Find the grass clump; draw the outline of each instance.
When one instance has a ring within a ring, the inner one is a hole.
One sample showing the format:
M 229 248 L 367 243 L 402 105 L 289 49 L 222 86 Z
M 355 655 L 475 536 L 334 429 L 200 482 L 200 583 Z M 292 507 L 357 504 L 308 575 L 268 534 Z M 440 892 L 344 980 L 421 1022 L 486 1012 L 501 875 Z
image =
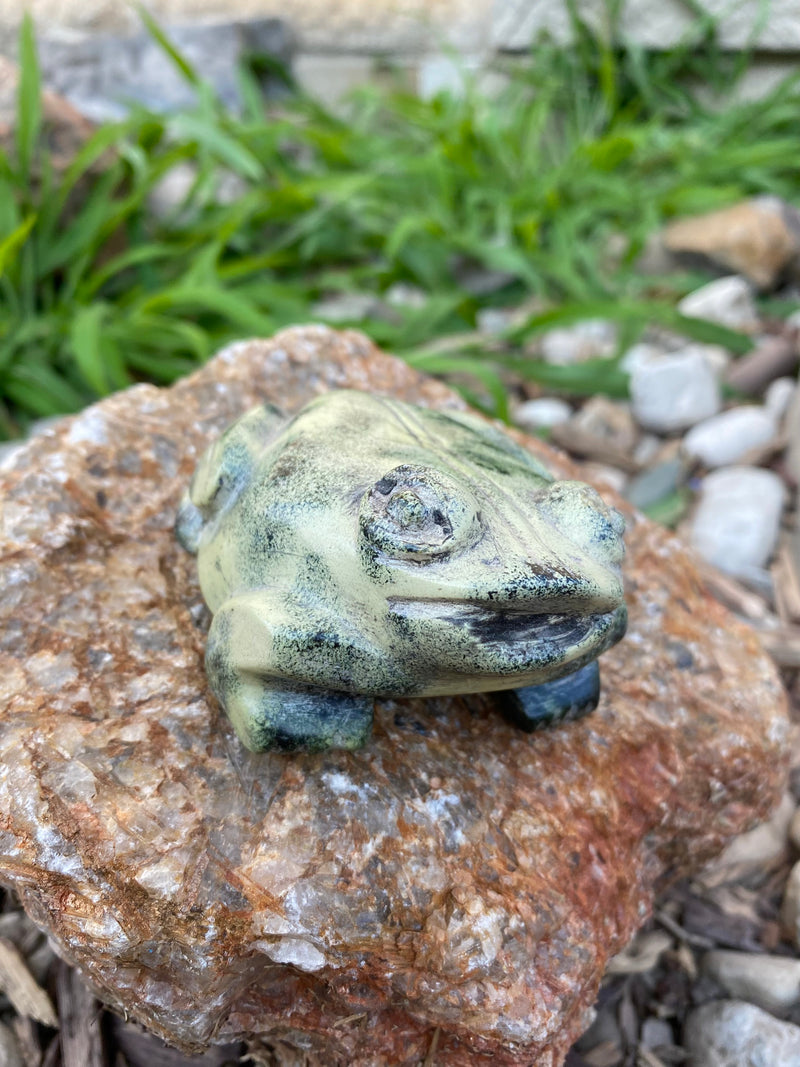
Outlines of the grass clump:
M 730 60 L 715 52 L 713 32 L 651 60 L 635 49 L 609 49 L 576 20 L 577 46 L 566 51 L 544 42 L 510 74 L 505 90 L 488 99 L 472 84 L 460 99 L 446 94 L 425 102 L 408 93 L 365 90 L 352 100 L 347 117 L 331 113 L 299 92 L 265 105 L 253 76 L 242 70 L 240 112 L 229 112 L 152 23 L 149 27 L 197 89 L 197 106 L 170 117 L 135 109 L 125 121 L 100 126 L 64 172 L 57 172 L 44 144 L 33 26 L 27 18 L 20 34 L 21 76 L 15 146 L 0 162 L 0 430 L 13 435 L 31 417 L 64 412 L 139 379 L 168 382 L 191 370 L 227 341 L 315 318 L 314 303 L 339 292 L 364 296 L 350 321 L 420 368 L 474 383 L 467 391 L 501 416 L 508 414 L 503 369 L 570 392 L 624 392 L 627 383 L 614 358 L 573 367 L 552 367 L 526 354 L 532 336 L 551 326 L 597 315 L 620 323 L 620 351 L 653 321 L 741 352 L 748 340 L 720 327 L 678 316 L 673 304 L 692 279 L 644 280 L 634 267 L 648 234 L 674 215 L 711 209 L 758 192 L 797 198 L 795 85 L 787 82 L 762 101 L 711 108 L 694 94 L 699 71 L 706 82 L 731 78 Z M 187 162 L 194 170 L 184 201 L 166 217 L 156 217 L 149 204 L 165 177 Z M 488 344 L 474 329 L 482 308 L 536 307 Z M 423 297 L 399 307 L 385 299 L 398 282 L 418 288 Z M 621 234 L 626 250 L 611 269 L 608 248 Z M 233 181 L 235 197 L 219 195 Z

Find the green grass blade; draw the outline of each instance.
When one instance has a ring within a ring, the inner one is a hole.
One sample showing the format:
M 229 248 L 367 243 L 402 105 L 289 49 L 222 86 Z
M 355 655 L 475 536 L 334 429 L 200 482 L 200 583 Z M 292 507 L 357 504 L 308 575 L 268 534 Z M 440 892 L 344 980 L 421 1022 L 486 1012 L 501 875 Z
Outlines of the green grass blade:
M 195 114 L 184 113 L 175 117 L 169 125 L 173 135 L 183 140 L 195 142 L 208 151 L 217 159 L 228 166 L 235 172 L 253 181 L 257 181 L 263 178 L 263 169 L 261 164 L 248 148 L 219 125 L 208 119 Z
M 722 346 L 737 355 L 742 355 L 750 351 L 754 343 L 753 338 L 740 332 L 710 321 L 682 315 L 674 309 L 668 307 L 662 309 L 659 321 L 666 326 L 670 326 L 680 333 L 706 344 Z
M 629 376 L 619 368 L 615 359 L 594 359 L 571 365 L 555 365 L 539 359 L 512 357 L 502 357 L 498 362 L 525 380 L 534 381 L 549 389 L 577 396 L 588 396 L 599 393 L 613 397 L 624 398 L 628 396 Z
M 687 512 L 691 504 L 692 494 L 688 489 L 681 487 L 671 494 L 643 509 L 644 513 L 653 520 L 669 527 L 674 528 Z
M 105 286 L 122 274 L 132 268 L 162 260 L 173 259 L 181 255 L 181 249 L 178 245 L 163 243 L 148 243 L 132 247 L 106 261 L 103 266 L 94 270 L 77 290 L 76 297 L 86 302 L 93 297 Z
M 90 398 L 89 394 L 77 390 L 62 374 L 43 363 L 18 363 L 7 370 L 3 379 L 3 390 L 13 403 L 36 416 L 43 417 L 79 410 Z
M 196 87 L 202 85 L 202 80 L 193 67 L 169 39 L 158 23 L 142 4 L 136 3 L 134 6 L 148 33 L 168 57 L 185 80 Z
M 167 360 L 160 354 L 155 354 L 135 348 L 130 348 L 125 355 L 129 366 L 134 370 L 144 375 L 152 381 L 167 385 L 191 373 L 197 369 L 197 365 L 192 360 L 177 356 Z
M 86 175 L 108 153 L 116 146 L 131 129 L 131 123 L 115 123 L 100 127 L 81 147 L 60 179 L 52 205 L 43 204 L 49 218 L 57 219 L 79 180 Z M 111 164 L 111 161 L 103 168 L 107 170 Z
M 429 374 L 451 378 L 455 376 L 463 376 L 477 381 L 491 398 L 492 404 L 489 408 L 490 412 L 508 423 L 509 419 L 508 399 L 506 386 L 494 366 L 485 360 L 458 354 L 451 355 L 421 354 L 408 361 L 417 368 Z M 472 393 L 470 398 L 478 401 L 478 406 L 485 410 L 488 406 Z
M 601 299 L 565 303 L 541 313 L 529 317 L 524 324 L 509 331 L 506 336 L 509 340 L 520 342 L 529 340 L 536 335 L 558 326 L 568 326 L 584 320 L 598 318 L 618 322 L 635 322 L 645 324 L 656 324 L 666 327 L 702 343 L 721 345 L 736 354 L 745 354 L 753 345 L 752 338 L 740 332 L 710 321 L 682 315 L 674 306 L 656 301 L 634 301 Z
M 102 337 L 102 327 L 109 310 L 106 305 L 97 303 L 80 309 L 73 319 L 69 330 L 69 344 L 78 368 L 88 385 L 100 396 L 106 395 L 109 391 L 110 384 L 104 357 Z
M 252 302 L 231 292 L 210 286 L 176 286 L 145 300 L 139 310 L 144 314 L 160 311 L 181 312 L 187 311 L 203 314 L 214 313 L 220 316 L 236 328 L 256 335 L 267 335 L 273 332 L 275 324 L 271 317 L 260 312 Z
M 167 363 L 189 352 L 197 362 L 203 362 L 210 354 L 212 341 L 208 333 L 193 323 L 166 315 L 150 314 L 142 314 L 138 312 L 127 317 L 112 330 L 121 347 L 151 350 Z
M 0 242 L 0 275 L 4 274 L 9 263 L 25 243 L 38 218 L 35 214 L 29 214 L 17 228 Z

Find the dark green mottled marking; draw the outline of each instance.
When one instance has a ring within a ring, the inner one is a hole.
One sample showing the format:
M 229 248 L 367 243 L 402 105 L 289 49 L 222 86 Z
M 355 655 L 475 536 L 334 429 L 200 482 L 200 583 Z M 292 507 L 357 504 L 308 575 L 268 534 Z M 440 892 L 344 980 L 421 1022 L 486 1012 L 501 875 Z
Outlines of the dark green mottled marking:
M 557 482 L 532 456 L 497 429 L 468 414 L 434 411 L 344 390 L 319 397 L 292 420 L 283 419 L 273 407 L 260 407 L 239 420 L 202 457 L 175 524 L 177 536 L 197 556 L 202 591 L 213 614 L 206 659 L 210 682 L 244 743 L 253 750 L 352 748 L 364 743 L 370 731 L 373 696 L 428 695 L 518 689 L 521 723 L 555 721 L 588 708 L 586 667 L 623 634 L 626 619 L 620 572 L 622 520 L 594 491 L 578 482 Z

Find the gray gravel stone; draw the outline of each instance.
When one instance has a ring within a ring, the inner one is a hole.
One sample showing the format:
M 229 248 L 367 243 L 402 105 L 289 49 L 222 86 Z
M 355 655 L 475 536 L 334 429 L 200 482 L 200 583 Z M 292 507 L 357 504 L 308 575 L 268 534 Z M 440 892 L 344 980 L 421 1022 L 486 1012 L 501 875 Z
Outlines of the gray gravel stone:
M 18 1042 L 16 1037 L 13 1032 L 6 1026 L 0 1023 L 0 1067 L 23 1067 L 24 1062 L 22 1058 Z
M 717 377 L 702 350 L 704 346 L 688 346 L 682 350 L 635 364 L 630 375 L 630 385 L 633 413 L 638 423 L 646 429 L 659 433 L 671 433 L 684 430 L 717 413 L 720 407 L 720 393 Z
M 666 1020 L 653 1017 L 649 1017 L 642 1023 L 640 1038 L 640 1044 L 647 1049 L 656 1049 L 662 1046 L 671 1046 L 673 1042 L 672 1028 Z
M 572 415 L 572 407 L 565 401 L 555 397 L 542 397 L 523 403 L 514 410 L 514 422 L 523 429 L 535 432 L 540 429 L 547 428 L 564 423 L 569 420 Z
M 780 477 L 771 471 L 745 466 L 731 466 L 711 473 L 703 480 L 699 505 L 692 520 L 690 532 L 691 543 L 703 558 L 723 571 L 747 580 L 753 571 L 765 567 L 776 546 L 782 512 L 786 497 L 786 488 Z
M 777 424 L 774 415 L 763 406 L 747 405 L 730 409 L 697 424 L 688 432 L 683 441 L 683 450 L 689 456 L 698 460 L 709 468 L 727 466 L 736 462 L 752 449 L 770 441 L 777 435 Z
M 757 953 L 717 950 L 706 953 L 703 959 L 703 969 L 732 997 L 745 1000 L 775 1015 L 782 1015 L 800 1001 L 800 959 Z
M 779 1020 L 754 1005 L 738 1000 L 725 1000 L 708 1003 L 694 1010 L 688 1017 L 685 1029 L 684 1045 L 688 1054 L 688 1067 L 800 1067 L 800 1027 Z
M 631 504 L 640 509 L 644 509 L 660 501 L 676 491 L 684 476 L 684 465 L 680 457 L 672 457 L 644 471 L 628 484 L 625 495 Z
M 788 828 L 788 834 L 790 842 L 797 851 L 800 852 L 800 808 L 793 815 Z
M 459 284 L 472 295 L 478 297 L 487 296 L 504 288 L 516 280 L 516 275 L 505 271 L 493 270 L 464 264 L 455 268 L 455 274 Z
M 683 315 L 708 320 L 738 330 L 752 329 L 758 323 L 758 315 L 753 300 L 752 288 L 746 280 L 738 275 L 730 275 L 710 282 L 689 294 L 679 302 L 678 309 Z

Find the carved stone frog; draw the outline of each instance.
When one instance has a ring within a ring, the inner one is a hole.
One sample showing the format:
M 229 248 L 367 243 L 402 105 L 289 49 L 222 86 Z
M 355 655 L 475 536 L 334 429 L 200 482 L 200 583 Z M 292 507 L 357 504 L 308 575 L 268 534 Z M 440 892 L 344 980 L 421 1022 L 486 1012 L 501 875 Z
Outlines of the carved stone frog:
M 400 697 L 499 691 L 506 711 L 526 730 L 588 712 L 600 696 L 596 657 L 623 635 L 627 619 L 620 569 L 624 520 L 591 489 L 580 482 L 557 481 L 532 455 L 490 424 L 465 413 L 434 411 L 352 390 L 322 394 L 291 420 L 269 404 L 245 414 L 202 456 L 179 512 L 176 529 L 182 545 L 197 554 L 201 589 L 213 616 L 205 655 L 209 681 L 244 744 L 253 750 L 357 748 L 369 738 L 375 696 Z

